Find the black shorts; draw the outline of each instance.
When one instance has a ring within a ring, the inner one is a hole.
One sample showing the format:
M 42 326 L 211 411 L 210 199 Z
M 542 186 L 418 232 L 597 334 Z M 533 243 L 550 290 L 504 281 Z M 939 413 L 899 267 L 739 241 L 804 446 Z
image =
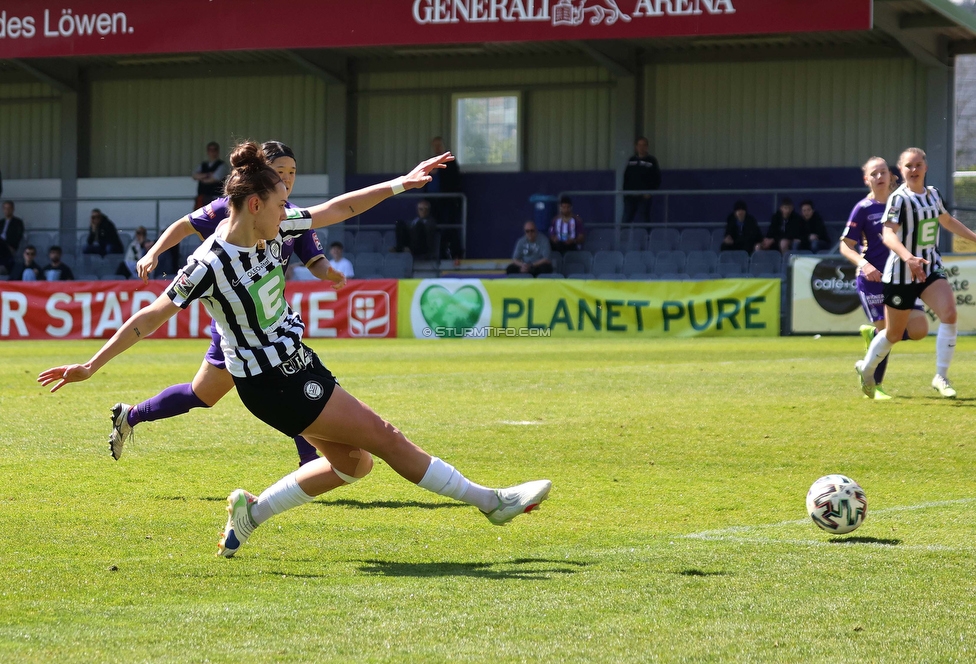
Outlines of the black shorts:
M 929 286 L 936 281 L 946 279 L 944 271 L 940 269 L 930 274 L 923 283 L 915 282 L 908 284 L 893 284 L 885 283 L 883 287 L 884 304 L 898 310 L 907 310 L 914 309 L 916 301 Z
M 313 351 L 305 346 L 288 361 L 279 367 L 250 378 L 233 377 L 240 398 L 249 411 L 262 421 L 290 437 L 298 436 L 316 420 L 331 396 L 337 383 L 330 371 L 324 367 Z

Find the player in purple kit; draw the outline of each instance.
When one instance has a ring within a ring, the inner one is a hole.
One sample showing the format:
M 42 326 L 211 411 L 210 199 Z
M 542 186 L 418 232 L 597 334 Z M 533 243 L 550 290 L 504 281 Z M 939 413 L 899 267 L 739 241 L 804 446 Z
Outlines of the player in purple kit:
M 885 328 L 885 318 L 882 273 L 890 251 L 882 239 L 883 215 L 887 200 L 897 181 L 883 158 L 873 156 L 862 167 L 865 183 L 870 189 L 869 195 L 857 203 L 852 211 L 842 236 L 839 249 L 841 254 L 858 267 L 857 288 L 862 305 L 871 325 L 861 325 L 860 332 L 867 349 L 876 333 Z M 903 338 L 915 340 L 924 338 L 928 333 L 928 322 L 922 306 L 916 302 L 915 309 L 911 312 Z M 887 357 L 878 366 L 874 374 L 876 384 L 874 399 L 880 400 L 892 398 L 880 388 L 887 366 Z
M 198 407 L 211 408 L 234 387 L 233 378 L 226 369 L 219 336 L 212 322 L 211 327 L 212 342 L 203 362 L 192 382 L 169 387 L 153 397 L 134 406 L 122 403 L 116 404 L 112 410 L 113 429 L 108 439 L 113 458 L 119 459 L 134 427 L 139 423 L 175 417 Z M 137 265 L 137 273 L 145 282 L 156 266 L 159 256 L 193 233 L 207 239 L 230 214 L 229 198 L 223 197 L 210 203 L 172 224 Z M 330 281 L 337 290 L 345 285 L 345 275 L 333 269 L 324 257 L 323 249 L 314 230 L 308 230 L 293 242 L 286 241 L 282 248 L 281 262 L 285 265 L 293 252 L 317 278 Z M 278 141 L 267 141 L 261 147 L 285 185 L 288 195 L 292 193 L 297 169 L 294 153 L 289 147 Z M 319 457 L 316 449 L 300 436 L 295 436 L 295 442 L 301 466 Z M 296 207 L 287 202 L 287 207 Z

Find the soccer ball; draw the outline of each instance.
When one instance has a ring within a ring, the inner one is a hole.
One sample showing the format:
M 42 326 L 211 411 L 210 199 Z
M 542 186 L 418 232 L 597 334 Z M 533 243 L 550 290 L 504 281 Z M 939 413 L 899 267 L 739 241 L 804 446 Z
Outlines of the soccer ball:
M 822 477 L 815 481 L 809 490 L 806 499 L 806 504 L 809 515 L 817 526 L 830 533 L 841 534 L 852 532 L 863 523 L 867 512 L 867 501 L 865 492 L 855 481 L 843 475 L 834 474 Z

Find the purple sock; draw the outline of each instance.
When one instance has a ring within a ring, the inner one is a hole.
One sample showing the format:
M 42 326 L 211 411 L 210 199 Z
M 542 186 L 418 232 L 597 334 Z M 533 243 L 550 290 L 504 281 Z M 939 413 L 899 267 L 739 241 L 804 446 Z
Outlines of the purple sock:
M 137 405 L 130 410 L 127 420 L 131 427 L 138 423 L 170 418 L 183 414 L 194 408 L 203 407 L 209 407 L 193 392 L 191 384 L 187 383 L 169 387 L 150 399 Z
M 301 436 L 296 436 L 294 439 L 295 443 L 300 459 L 299 466 L 319 458 L 316 448 L 309 443 Z

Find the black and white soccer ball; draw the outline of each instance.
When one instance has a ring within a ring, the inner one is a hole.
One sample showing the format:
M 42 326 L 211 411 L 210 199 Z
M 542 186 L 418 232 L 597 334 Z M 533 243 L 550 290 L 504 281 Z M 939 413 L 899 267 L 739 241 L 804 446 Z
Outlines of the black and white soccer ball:
M 863 523 L 867 513 L 867 499 L 864 490 L 852 479 L 843 475 L 831 474 L 820 478 L 813 483 L 808 492 L 806 499 L 807 510 L 814 523 L 823 530 L 833 534 L 845 534 L 854 531 Z

